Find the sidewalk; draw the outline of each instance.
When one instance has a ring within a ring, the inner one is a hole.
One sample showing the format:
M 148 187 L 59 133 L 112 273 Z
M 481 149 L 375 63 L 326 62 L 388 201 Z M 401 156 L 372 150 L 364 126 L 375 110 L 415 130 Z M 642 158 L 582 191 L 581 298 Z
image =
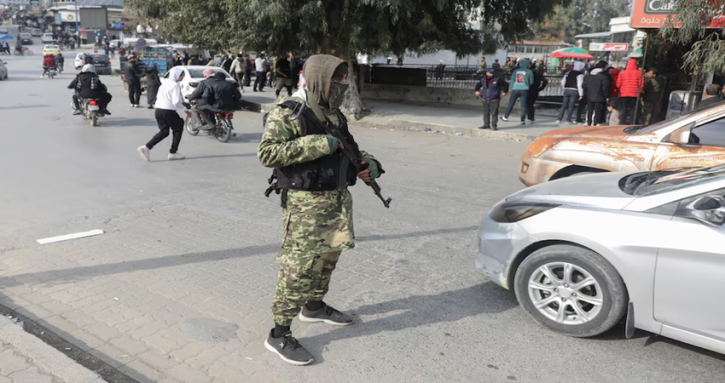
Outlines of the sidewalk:
M 353 123 L 378 127 L 383 127 L 398 130 L 408 130 L 465 136 L 486 137 L 504 139 L 514 139 L 522 141 L 532 140 L 544 133 L 561 128 L 574 127 L 578 125 L 556 124 L 552 109 L 537 112 L 537 120 L 533 123 L 528 122 L 524 127 L 520 123 L 520 114 L 516 112 L 512 113 L 508 122 L 498 121 L 498 131 L 482 130 L 477 128 L 483 125 L 482 112 L 472 108 L 465 108 L 443 107 L 398 103 L 382 101 L 365 100 L 366 105 L 373 112 Z M 275 97 L 274 92 L 271 88 L 263 92 L 254 92 L 246 88 L 242 99 L 254 110 L 270 111 L 275 105 Z M 501 110 L 499 116 L 504 115 Z
M 98 383 L 105 382 L 100 376 L 86 369 L 41 340 L 23 330 L 22 322 L 14 322 L 4 316 L 0 316 L 0 382 L 29 383 Z

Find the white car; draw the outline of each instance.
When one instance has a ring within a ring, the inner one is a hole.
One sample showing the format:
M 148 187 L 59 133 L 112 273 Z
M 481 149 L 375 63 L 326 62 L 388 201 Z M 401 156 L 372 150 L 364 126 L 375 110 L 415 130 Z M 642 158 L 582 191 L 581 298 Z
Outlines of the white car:
M 4 26 L 0 26 L 0 34 L 7 34 L 9 33 L 8 28 Z
M 0 80 L 6 80 L 8 77 L 8 70 L 5 62 L 1 60 L 0 61 Z
M 53 34 L 51 33 L 44 33 L 41 38 L 41 41 L 45 44 L 49 44 L 53 42 L 54 41 Z
M 637 328 L 720 353 L 725 353 L 725 302 L 722 298 L 725 284 L 725 164 L 709 168 L 690 168 L 629 173 L 606 173 L 576 176 L 544 183 L 517 192 L 494 206 L 483 219 L 479 231 L 479 248 L 475 265 L 487 278 L 505 288 L 514 290 L 524 312 L 541 324 L 556 332 L 575 337 L 592 337 L 611 329 L 621 320 L 625 320 L 625 334 L 629 339 Z
M 220 72 L 224 73 L 228 82 L 233 83 L 237 82 L 225 71 L 222 68 L 209 66 L 182 66 L 185 73 L 184 77 L 180 84 L 183 96 L 187 96 L 191 94 L 199 84 L 199 82 L 204 80 L 203 71 L 207 69 L 212 69 L 215 73 Z M 161 77 L 161 83 L 168 81 L 168 72 Z

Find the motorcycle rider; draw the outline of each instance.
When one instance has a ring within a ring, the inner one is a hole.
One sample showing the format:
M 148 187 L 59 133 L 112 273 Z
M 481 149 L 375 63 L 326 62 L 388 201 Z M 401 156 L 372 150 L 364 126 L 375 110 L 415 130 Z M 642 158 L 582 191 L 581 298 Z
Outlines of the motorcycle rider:
M 106 115 L 111 115 L 107 108 L 112 98 L 106 87 L 100 80 L 96 73 L 95 68 L 92 64 L 87 64 L 82 67 L 81 73 L 77 75 L 75 79 L 69 84 L 68 88 L 77 90 L 73 97 L 73 101 L 75 108 L 73 115 L 77 115 L 81 114 L 80 105 L 80 99 L 84 98 L 89 99 L 98 99 L 99 113 Z
M 236 110 L 242 97 L 238 87 L 236 85 L 226 81 L 226 74 L 220 71 L 215 73 L 212 80 L 206 84 L 202 98 L 206 101 L 206 105 L 201 107 L 214 112 L 227 111 Z
M 60 70 L 62 72 L 64 68 L 64 58 L 62 54 L 62 53 L 59 52 L 55 58 L 56 64 L 57 66 Z
M 197 125 L 213 125 L 213 121 L 206 110 L 202 107 L 206 105 L 206 100 L 202 97 L 206 89 L 208 83 L 214 80 L 213 76 L 215 72 L 210 68 L 203 70 L 204 80 L 200 82 L 194 91 L 188 98 L 189 102 L 197 100 L 196 104 L 191 106 L 191 115 Z
M 43 72 L 41 76 L 42 79 L 50 70 L 55 68 L 56 64 L 56 62 L 53 56 L 54 55 L 49 54 L 44 57 L 43 66 Z

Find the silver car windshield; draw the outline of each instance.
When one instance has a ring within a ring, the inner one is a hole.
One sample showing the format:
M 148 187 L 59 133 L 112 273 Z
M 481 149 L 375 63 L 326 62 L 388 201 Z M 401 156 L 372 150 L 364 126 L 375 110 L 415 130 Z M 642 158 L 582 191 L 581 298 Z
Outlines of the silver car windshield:
M 685 114 L 678 116 L 678 117 L 660 122 L 659 123 L 647 126 L 633 126 L 625 129 L 625 133 L 632 134 L 644 134 L 653 132 L 658 130 L 675 122 L 688 118 L 691 114 L 722 105 L 720 103 L 716 103 L 711 105 L 696 109 Z
M 684 188 L 692 186 L 699 183 L 706 182 L 716 177 L 721 177 L 725 176 L 725 165 L 718 165 L 718 166 L 706 168 L 691 168 L 635 173 L 627 176 L 620 180 L 619 186 L 622 191 L 630 195 L 643 196 L 652 195 Z

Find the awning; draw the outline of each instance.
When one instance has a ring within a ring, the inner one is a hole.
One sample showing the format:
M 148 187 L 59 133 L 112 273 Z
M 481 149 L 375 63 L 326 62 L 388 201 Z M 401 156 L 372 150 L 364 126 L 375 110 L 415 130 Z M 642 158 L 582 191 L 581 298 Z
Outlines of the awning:
M 577 39 L 588 39 L 603 38 L 607 38 L 611 36 L 613 32 L 599 32 L 595 33 L 583 34 L 575 35 L 576 40 Z
M 581 59 L 590 60 L 594 57 L 586 53 L 556 51 L 550 55 L 550 57 L 557 58 L 562 58 Z

